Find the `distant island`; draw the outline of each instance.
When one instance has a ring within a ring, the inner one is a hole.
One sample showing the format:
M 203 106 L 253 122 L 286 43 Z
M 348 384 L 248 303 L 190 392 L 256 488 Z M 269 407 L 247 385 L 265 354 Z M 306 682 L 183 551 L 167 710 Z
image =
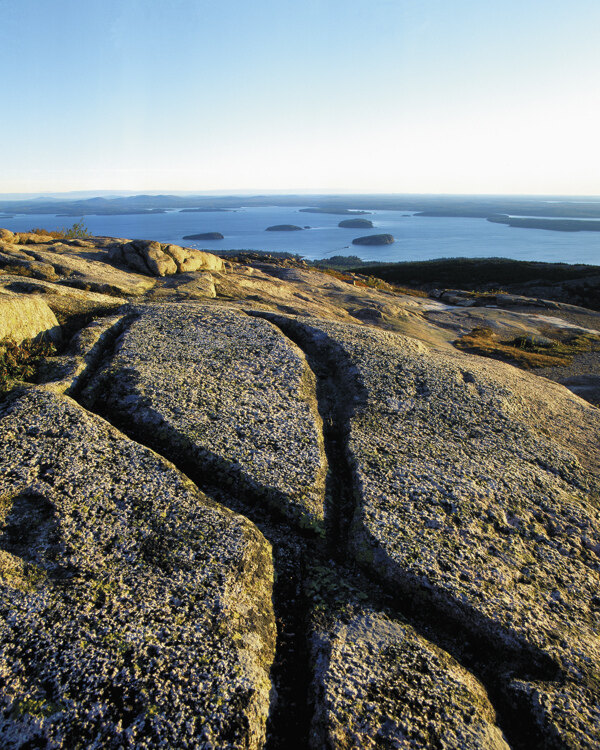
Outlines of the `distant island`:
M 65 194 L 55 197 L 22 198 L 18 200 L 0 200 L 0 212 L 11 215 L 65 215 L 78 217 L 94 215 L 121 215 L 147 213 L 152 210 L 180 210 L 193 208 L 220 209 L 235 209 L 254 207 L 280 206 L 308 213 L 344 215 L 348 217 L 371 213 L 378 210 L 409 211 L 421 216 L 440 217 L 464 217 L 485 219 L 501 215 L 524 217 L 532 216 L 554 218 L 600 219 L 600 199 L 595 200 L 556 196 L 552 201 L 548 197 L 514 196 L 464 196 L 393 194 L 370 195 L 362 194 L 332 196 L 314 195 L 251 195 L 243 196 L 144 194 L 129 196 L 82 198 L 74 199 Z M 297 208 L 308 203 L 309 208 Z M 349 210 L 348 205 L 356 207 Z
M 279 225 L 274 225 L 269 227 L 264 231 L 302 231 L 302 227 L 296 225 L 288 224 L 283 224 Z
M 338 227 L 345 228 L 373 228 L 373 222 L 369 220 L 357 218 L 358 219 L 350 219 L 341 221 L 338 225 Z
M 224 212 L 230 212 L 234 209 L 223 208 L 219 208 L 207 207 L 205 208 L 186 208 L 180 209 L 179 213 L 201 213 Z
M 139 208 L 115 207 L 105 207 L 87 211 L 82 214 L 80 211 L 68 211 L 61 213 L 56 213 L 56 216 L 61 217 L 98 216 L 123 215 L 146 215 L 163 214 L 167 213 L 167 209 L 157 208 L 149 208 L 147 209 Z
M 395 238 L 390 234 L 377 234 L 375 235 L 369 235 L 353 239 L 351 244 L 358 245 L 364 245 L 373 246 L 393 244 L 395 242 Z
M 299 209 L 300 212 L 323 214 L 346 215 L 357 215 L 370 214 L 370 211 L 341 208 L 316 207 L 312 208 L 307 208 Z
M 590 231 L 600 231 L 600 221 L 594 220 L 570 219 L 523 218 L 517 218 L 504 215 L 487 217 L 488 221 L 494 223 L 501 223 L 513 227 L 551 230 L 565 232 Z
M 209 232 L 205 233 L 201 233 L 183 236 L 183 240 L 220 240 L 224 239 L 224 235 L 218 232 Z

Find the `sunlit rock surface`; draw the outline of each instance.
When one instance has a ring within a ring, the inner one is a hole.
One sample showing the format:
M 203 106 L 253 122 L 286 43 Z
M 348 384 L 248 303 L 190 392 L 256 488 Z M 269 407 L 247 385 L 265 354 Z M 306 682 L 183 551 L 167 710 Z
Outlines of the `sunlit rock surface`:
M 67 397 L 31 390 L 12 396 L 0 406 L 0 491 L 3 532 L 0 538 L 1 606 L 1 659 L 4 717 L 0 729 L 3 747 L 116 745 L 191 747 L 262 747 L 270 690 L 268 675 L 274 647 L 274 624 L 271 601 L 272 567 L 269 545 L 250 522 L 210 502 L 167 461 L 135 443 Z
M 0 294 L 14 307 L 0 307 L 1 335 L 30 338 L 56 327 L 63 337 L 58 352 L 39 364 L 29 385 L 3 378 L 0 399 L 0 677 L 3 681 L 0 745 L 7 747 L 292 747 L 597 748 L 600 744 L 600 606 L 599 413 L 593 395 L 600 364 L 594 336 L 600 331 L 599 314 L 574 305 L 515 296 L 500 301 L 442 289 L 435 299 L 355 274 L 324 274 L 297 261 L 245 257 L 210 263 L 181 247 L 113 238 L 59 239 L 1 231 L 0 236 Z M 528 371 L 455 348 L 456 339 L 483 325 L 505 339 L 518 335 L 552 346 L 575 333 L 588 335 L 591 346 L 564 365 Z M 588 402 L 548 378 L 563 381 Z

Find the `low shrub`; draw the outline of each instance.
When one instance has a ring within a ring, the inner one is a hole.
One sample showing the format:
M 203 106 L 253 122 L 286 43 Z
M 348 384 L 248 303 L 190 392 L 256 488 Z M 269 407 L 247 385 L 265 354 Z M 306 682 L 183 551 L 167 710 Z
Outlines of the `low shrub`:
M 453 343 L 457 348 L 472 353 L 506 361 L 525 369 L 553 366 L 566 366 L 572 363 L 574 355 L 592 351 L 598 351 L 600 347 L 600 337 L 593 334 L 579 334 L 570 336 L 562 340 L 556 339 L 551 340 L 531 335 L 520 335 L 512 339 L 503 341 L 498 339 L 497 334 L 488 327 L 481 326 L 462 336 Z
M 53 343 L 42 340 L 28 340 L 18 344 L 9 338 L 0 342 L 0 394 L 6 393 L 9 389 L 11 380 L 18 380 L 31 381 L 35 376 L 37 367 L 41 359 L 56 353 L 56 349 Z
M 48 230 L 41 228 L 34 228 L 29 230 L 30 233 L 46 236 L 55 239 L 85 239 L 93 236 L 92 234 L 83 223 L 83 218 L 78 222 L 74 222 L 73 226 L 54 230 Z

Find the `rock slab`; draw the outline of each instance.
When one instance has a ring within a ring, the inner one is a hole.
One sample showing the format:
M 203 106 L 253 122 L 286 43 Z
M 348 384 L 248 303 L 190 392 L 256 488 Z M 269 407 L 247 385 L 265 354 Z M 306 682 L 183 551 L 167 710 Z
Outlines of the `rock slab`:
M 0 628 L 3 719 L 0 723 L 0 742 L 3 747 L 205 747 L 259 748 L 263 746 L 270 691 L 269 670 L 274 651 L 275 630 L 271 601 L 273 573 L 269 544 L 250 522 L 211 502 L 168 462 L 132 441 L 66 397 L 32 389 L 12 394 L 0 407 Z
M 202 471 L 203 481 L 257 497 L 307 527 L 322 531 L 325 474 L 326 470 L 319 416 L 314 395 L 314 378 L 301 351 L 269 323 L 234 309 L 184 303 L 173 306 L 150 305 L 133 309 L 138 317 L 120 337 L 114 354 L 92 380 L 81 396 L 95 409 L 105 410 L 115 422 L 126 422 L 140 438 L 193 470 Z

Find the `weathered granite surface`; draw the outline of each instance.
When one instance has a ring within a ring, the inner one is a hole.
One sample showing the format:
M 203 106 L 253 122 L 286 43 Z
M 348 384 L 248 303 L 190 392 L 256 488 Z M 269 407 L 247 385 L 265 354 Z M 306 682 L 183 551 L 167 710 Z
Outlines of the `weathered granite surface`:
M 115 354 L 90 382 L 82 395 L 85 402 L 132 426 L 140 437 L 163 450 L 173 451 L 181 461 L 195 463 L 209 481 L 231 487 L 234 492 L 252 492 L 307 527 L 318 529 L 322 526 L 325 466 L 319 416 L 312 392 L 314 378 L 301 352 L 270 324 L 233 309 L 206 307 L 188 303 L 166 308 L 157 305 L 135 308 L 136 319 L 119 339 Z
M 3 711 L 0 727 L 1 746 L 100 747 L 262 747 L 269 700 L 269 667 L 273 657 L 274 629 L 271 600 L 272 568 L 269 545 L 250 522 L 210 502 L 168 462 L 132 441 L 66 397 L 30 389 L 16 394 L 0 406 L 0 491 L 3 531 L 0 540 L 0 665 Z
M 415 340 L 355 326 L 311 321 L 308 325 L 297 319 L 286 324 L 301 334 L 306 347 L 316 347 L 344 370 L 350 409 L 348 450 L 354 471 L 356 506 L 349 538 L 352 553 L 359 563 L 377 572 L 413 608 L 431 607 L 507 651 L 507 674 L 498 676 L 507 691 L 526 695 L 547 738 L 571 737 L 572 746 L 594 747 L 600 740 L 600 715 L 598 707 L 600 663 L 599 605 L 600 571 L 599 444 L 600 412 L 563 388 L 503 364 L 472 357 L 434 352 Z M 544 677 L 537 682 L 512 683 L 510 663 L 524 660 Z
M 63 323 L 74 317 L 91 316 L 101 315 L 126 303 L 126 298 L 83 290 L 78 288 L 10 274 L 2 274 L 0 278 L 0 293 L 9 292 L 19 295 L 21 300 L 42 300 Z
M 380 613 L 363 609 L 346 621 L 340 620 L 331 632 L 320 632 L 313 637 L 314 678 L 316 711 L 313 720 L 311 739 L 313 748 L 379 748 L 383 747 L 462 748 L 481 748 L 505 750 L 509 747 L 495 721 L 495 713 L 484 688 L 474 677 L 447 654 L 418 635 L 410 625 L 397 623 Z
M 155 281 L 146 276 L 121 270 L 108 263 L 109 257 L 103 240 L 95 240 L 99 245 L 98 249 L 90 243 L 84 244 L 84 240 L 67 242 L 63 240 L 52 242 L 28 242 L 24 244 L 12 244 L 0 241 L 0 271 L 48 281 L 53 281 L 95 292 L 120 296 L 135 296 L 145 293 L 154 286 Z
M 8 747 L 263 747 L 360 748 L 364 747 L 593 748 L 600 746 L 600 474 L 599 410 L 556 383 L 496 361 L 457 351 L 451 342 L 477 325 L 488 324 L 500 335 L 559 337 L 575 327 L 598 331 L 598 313 L 567 305 L 512 298 L 508 310 L 451 292 L 444 302 L 371 286 L 358 274 L 338 278 L 289 263 L 229 262 L 214 269 L 186 270 L 176 247 L 109 238 L 62 240 L 0 232 L 0 288 L 26 306 L 46 305 L 57 314 L 65 340 L 58 354 L 39 366 L 37 384 L 0 396 L 0 674 L 5 708 L 0 715 L 0 745 Z M 600 372 L 592 351 L 557 375 L 558 367 L 545 375 L 589 384 Z M 116 257 L 132 244 L 140 274 Z M 14 331 L 17 321 L 0 310 L 0 321 Z M 113 426 L 80 406 L 73 398 L 111 421 Z

